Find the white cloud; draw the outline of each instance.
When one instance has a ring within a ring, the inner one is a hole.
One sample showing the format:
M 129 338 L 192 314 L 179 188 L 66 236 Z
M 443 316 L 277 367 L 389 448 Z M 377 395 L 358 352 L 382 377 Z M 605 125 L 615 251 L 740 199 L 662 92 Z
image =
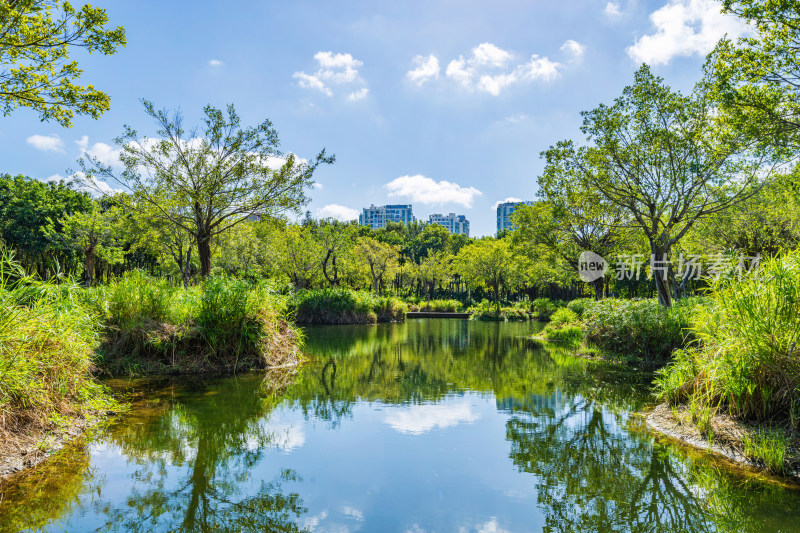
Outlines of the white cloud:
M 356 508 L 349 506 L 344 506 L 342 509 L 342 513 L 349 518 L 358 521 L 364 521 L 364 515 L 362 511 Z
M 301 88 L 306 88 L 319 90 L 328 96 L 332 96 L 333 92 L 327 87 L 325 85 L 321 79 L 313 75 L 309 75 L 304 72 L 294 72 L 293 77 L 298 80 L 298 83 Z
M 317 216 L 322 219 L 331 218 L 342 221 L 349 221 L 358 219 L 359 211 L 339 204 L 329 204 L 317 210 Z
M 472 412 L 472 408 L 467 402 L 457 404 L 436 404 L 414 405 L 406 407 L 392 409 L 384 421 L 394 429 L 402 433 L 418 435 L 428 432 L 435 428 L 445 428 L 457 425 L 463 422 L 474 422 L 481 417 L 477 414 Z
M 211 59 L 208 64 L 213 67 L 219 67 L 223 66 L 224 63 L 220 60 L 216 59 Z
M 31 145 L 38 150 L 64 153 L 64 144 L 58 135 L 46 136 L 37 134 L 31 136 L 26 139 L 27 144 Z
M 333 96 L 334 92 L 330 85 L 347 85 L 352 86 L 357 84 L 363 86 L 364 82 L 359 73 L 358 69 L 363 66 L 363 62 L 356 59 L 349 53 L 334 53 L 330 51 L 320 51 L 315 54 L 314 58 L 319 68 L 313 75 L 302 71 L 295 72 L 292 77 L 298 80 L 298 85 L 302 88 L 318 90 L 328 96 Z M 363 98 L 367 93 L 366 86 L 351 92 L 348 98 L 353 101 Z
M 509 65 L 513 58 L 512 54 L 490 43 L 482 43 L 473 49 L 470 57 L 461 56 L 457 59 L 450 61 L 445 71 L 447 77 L 459 83 L 466 88 L 479 90 L 497 96 L 506 88 L 519 82 L 540 80 L 549 81 L 558 77 L 560 64 L 534 54 L 527 63 L 519 64 L 509 71 Z
M 419 55 L 412 58 L 412 63 L 417 67 L 407 72 L 406 76 L 410 81 L 420 87 L 430 80 L 439 78 L 440 68 L 438 58 L 434 55 L 425 56 Z
M 580 62 L 584 55 L 586 47 L 574 40 L 570 39 L 565 42 L 559 49 L 568 56 L 572 62 Z
M 606 5 L 604 9 L 605 15 L 611 18 L 616 18 L 622 16 L 620 4 L 614 1 L 609 1 Z
M 523 122 L 529 119 L 529 116 L 524 113 L 518 113 L 504 117 L 504 121 L 510 123 L 518 123 Z
M 348 95 L 348 101 L 357 101 L 362 99 L 366 97 L 370 89 L 363 87 L 357 91 L 353 92 Z
M 720 38 L 726 35 L 734 39 L 746 32 L 746 25 L 735 16 L 721 14 L 721 4 L 716 0 L 669 0 L 667 4 L 651 14 L 650 19 L 656 29 L 655 33 L 643 36 L 627 49 L 628 55 L 635 61 L 648 63 L 653 65 L 666 64 L 675 56 L 705 55 L 712 50 Z
M 96 143 L 90 147 L 88 136 L 84 135 L 74 143 L 79 147 L 81 156 L 86 155 L 96 159 L 102 164 L 106 166 L 121 167 L 120 157 L 122 150 L 101 142 Z
M 319 183 L 320 182 L 315 182 L 312 186 L 312 188 L 319 190 L 324 188 L 323 184 Z
M 406 175 L 396 178 L 385 185 L 389 197 L 408 197 L 413 201 L 425 204 L 438 204 L 453 203 L 458 204 L 470 208 L 475 197 L 482 195 L 481 191 L 473 187 L 462 187 L 455 183 L 446 181 L 436 181 L 430 178 L 418 174 L 413 176 Z
M 506 198 L 498 201 L 494 203 L 493 208 L 493 210 L 497 208 L 499 204 L 503 203 L 514 202 L 521 202 L 522 200 L 518 198 L 514 197 L 508 197 Z
M 460 527 L 459 533 L 466 533 L 470 531 L 474 531 L 477 533 L 510 533 L 510 531 L 500 527 L 496 518 L 497 517 L 492 517 L 490 520 L 484 523 L 476 525 L 471 528 Z

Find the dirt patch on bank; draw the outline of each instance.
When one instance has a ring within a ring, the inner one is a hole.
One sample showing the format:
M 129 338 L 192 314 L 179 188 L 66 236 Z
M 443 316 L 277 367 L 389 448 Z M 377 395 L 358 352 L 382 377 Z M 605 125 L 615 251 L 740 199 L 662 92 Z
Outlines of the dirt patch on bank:
M 764 470 L 764 465 L 756 459 L 745 454 L 744 439 L 759 430 L 759 425 L 740 422 L 725 414 L 717 414 L 709 421 L 710 433 L 701 431 L 692 420 L 691 412 L 687 406 L 679 406 L 673 409 L 665 403 L 656 407 L 645 419 L 648 427 L 664 435 L 700 449 L 721 455 L 736 463 L 755 469 Z M 800 442 L 796 439 L 787 446 L 785 476 L 800 481 Z

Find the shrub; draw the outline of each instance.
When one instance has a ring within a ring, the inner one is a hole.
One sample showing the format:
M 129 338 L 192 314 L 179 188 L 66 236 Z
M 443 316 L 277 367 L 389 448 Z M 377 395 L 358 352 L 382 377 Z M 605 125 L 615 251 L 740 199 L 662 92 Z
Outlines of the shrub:
M 46 431 L 60 430 L 69 420 L 77 418 L 93 418 L 116 406 L 103 386 L 94 381 L 92 376 L 94 351 L 99 341 L 96 315 L 82 303 L 77 295 L 82 289 L 73 284 L 57 285 L 39 282 L 25 276 L 10 254 L 0 255 L 0 448 L 8 445 L 20 450 L 32 439 Z
M 379 297 L 371 293 L 355 291 L 342 288 L 328 288 L 321 289 L 298 291 L 292 304 L 297 322 L 301 324 L 372 324 L 377 322 L 400 321 L 404 320 L 408 309 L 407 305 L 399 299 L 392 297 Z
M 548 298 L 539 298 L 531 302 L 530 309 L 534 319 L 542 321 L 547 321 L 557 309 L 564 306 L 564 302 L 551 300 Z
M 574 324 L 555 327 L 547 327 L 544 329 L 542 334 L 547 341 L 562 344 L 573 347 L 577 346 L 582 342 L 584 335 L 581 326 Z
M 765 262 L 756 277 L 720 282 L 714 286 L 710 305 L 696 313 L 691 322 L 691 332 L 701 341 L 699 345 L 677 353 L 675 362 L 660 371 L 656 383 L 658 394 L 672 404 L 692 401 L 713 412 L 721 410 L 741 419 L 768 420 L 800 428 L 800 360 L 798 349 L 800 342 L 800 251 Z
M 98 289 L 90 296 L 96 307 L 104 312 L 107 326 L 102 365 L 114 373 L 190 372 L 227 372 L 281 365 L 297 361 L 300 338 L 297 331 L 287 322 L 286 300 L 266 282 L 251 283 L 222 276 L 211 277 L 198 286 L 187 289 L 132 271 L 117 282 Z
M 687 330 L 691 315 L 704 304 L 704 300 L 700 298 L 691 298 L 677 301 L 671 309 L 661 307 L 655 299 L 639 300 L 623 300 L 610 298 L 587 304 L 583 315 L 584 329 L 587 340 L 608 353 L 628 359 L 632 359 L 649 364 L 662 364 L 670 359 L 674 351 L 685 347 L 694 339 L 694 335 Z
M 568 308 L 561 308 L 556 311 L 552 315 L 550 320 L 549 325 L 556 327 L 567 324 L 572 324 L 578 322 L 578 316 L 575 312 Z
M 462 306 L 458 300 L 454 300 L 433 300 L 426 302 L 421 302 L 418 309 L 419 311 L 438 312 L 457 312 Z
M 574 312 L 578 317 L 582 317 L 583 314 L 587 306 L 594 302 L 594 299 L 588 298 L 581 298 L 570 301 L 567 305 L 567 308 Z
M 512 321 L 529 320 L 531 316 L 525 305 L 506 306 L 502 307 L 498 310 L 493 302 L 484 299 L 470 307 L 467 311 L 472 314 L 471 319 L 486 321 L 504 321 L 508 320 Z

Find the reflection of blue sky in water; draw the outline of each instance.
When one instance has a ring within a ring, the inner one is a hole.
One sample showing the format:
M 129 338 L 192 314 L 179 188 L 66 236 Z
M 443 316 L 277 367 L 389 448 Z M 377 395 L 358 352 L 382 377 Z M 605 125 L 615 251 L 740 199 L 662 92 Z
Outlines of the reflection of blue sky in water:
M 729 473 L 672 446 L 654 443 L 650 435 L 635 428 L 641 419 L 629 415 L 648 405 L 648 378 L 555 352 L 532 348 L 522 337 L 539 327 L 533 324 L 486 324 L 457 321 L 411 321 L 407 324 L 372 327 L 317 328 L 309 331 L 307 346 L 314 357 L 294 384 L 278 400 L 263 390 L 260 375 L 154 385 L 144 401 L 121 423 L 88 446 L 89 467 L 75 470 L 54 467 L 47 490 L 41 493 L 42 479 L 7 489 L 0 504 L 0 531 L 28 528 L 56 531 L 373 531 L 428 532 L 625 531 L 791 531 L 797 529 L 800 494 Z

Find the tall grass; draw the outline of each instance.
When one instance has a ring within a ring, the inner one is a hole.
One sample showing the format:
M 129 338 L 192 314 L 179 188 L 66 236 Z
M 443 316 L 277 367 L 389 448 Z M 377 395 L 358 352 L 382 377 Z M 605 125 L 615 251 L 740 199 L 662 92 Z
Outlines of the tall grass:
M 441 299 L 437 300 L 421 301 L 417 303 L 409 303 L 409 310 L 415 311 L 432 312 L 458 312 L 463 307 L 460 301 L 452 299 L 446 300 Z
M 104 388 L 92 379 L 94 351 L 99 341 L 97 316 L 80 301 L 81 288 L 71 284 L 58 285 L 38 281 L 27 276 L 9 253 L 3 251 L 0 255 L 0 449 L 6 445 L 15 445 L 19 437 L 30 437 L 48 431 L 61 429 L 73 418 L 91 418 L 115 406 Z
M 226 277 L 212 277 L 197 286 L 185 288 L 133 271 L 115 283 L 96 289 L 89 298 L 104 317 L 107 325 L 106 341 L 103 347 L 102 366 L 114 373 L 193 372 L 230 372 L 288 364 L 297 360 L 300 336 L 288 321 L 286 298 L 280 295 L 266 282 L 251 283 Z
M 382 297 L 372 293 L 341 288 L 320 289 L 299 291 L 289 305 L 294 311 L 296 321 L 301 324 L 373 324 L 379 322 L 404 321 L 408 309 L 407 305 L 400 299 L 388 296 Z
M 661 397 L 673 404 L 691 401 L 713 412 L 724 411 L 737 418 L 762 421 L 800 428 L 800 302 L 800 251 L 766 261 L 756 276 L 741 280 L 723 281 L 716 284 L 709 307 L 698 310 L 691 322 L 691 332 L 701 341 L 698 346 L 678 352 L 674 363 L 661 370 L 656 381 L 656 388 Z
M 696 337 L 688 329 L 691 317 L 706 304 L 703 298 L 691 298 L 679 300 L 669 309 L 662 308 L 655 299 L 639 300 L 626 300 L 610 298 L 586 304 L 583 313 L 583 326 L 587 341 L 604 351 L 626 359 L 644 363 L 650 365 L 660 365 L 670 360 L 674 351 L 685 347 Z

